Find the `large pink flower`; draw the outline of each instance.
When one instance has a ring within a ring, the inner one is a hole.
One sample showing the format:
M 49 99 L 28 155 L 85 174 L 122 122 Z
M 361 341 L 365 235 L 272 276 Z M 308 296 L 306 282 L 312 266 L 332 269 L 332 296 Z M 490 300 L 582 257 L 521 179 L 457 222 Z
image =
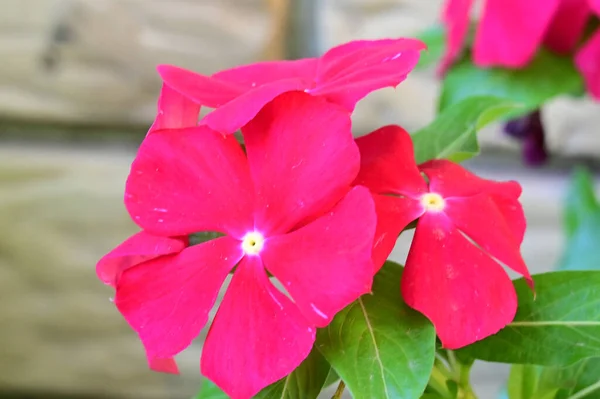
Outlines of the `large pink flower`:
M 341 106 L 351 113 L 358 101 L 374 90 L 397 86 L 417 64 L 419 59 L 419 51 L 425 48 L 424 44 L 417 39 L 395 39 L 354 41 L 333 48 L 319 58 L 312 58 L 293 61 L 264 62 L 242 66 L 219 72 L 211 76 L 204 76 L 178 67 L 167 65 L 159 66 L 158 70 L 165 83 L 183 95 L 199 104 L 217 109 L 203 118 L 203 123 L 214 130 L 224 133 L 231 133 L 236 131 L 252 119 L 265 104 L 280 94 L 290 91 L 302 90 L 315 96 L 320 96 Z
M 116 305 L 138 334 L 150 356 L 161 360 L 171 357 L 188 347 L 207 322 L 209 312 L 227 275 L 235 268 L 232 279 L 206 339 L 201 362 L 201 372 L 234 398 L 249 398 L 267 385 L 289 374 L 308 355 L 314 342 L 316 328 L 326 326 L 337 312 L 370 289 L 374 272 L 371 256 L 376 217 L 371 195 L 365 187 L 350 187 L 359 170 L 359 151 L 352 137 L 350 118 L 347 112 L 336 105 L 300 92 L 282 94 L 268 104 L 242 129 L 246 154 L 232 135 L 223 135 L 206 126 L 153 132 L 145 139 L 133 164 L 126 188 L 126 206 L 135 222 L 150 234 L 172 237 L 203 231 L 219 231 L 226 236 L 186 248 L 174 256 L 157 258 L 123 272 L 117 283 Z M 281 283 L 288 295 L 283 294 L 268 278 L 267 270 Z
M 361 170 L 355 183 L 369 187 L 373 191 L 378 217 L 378 223 L 373 253 L 375 265 L 380 266 L 390 253 L 399 234 L 412 221 L 418 218 L 416 230 L 403 274 L 401 286 L 403 296 L 407 304 L 425 314 L 433 323 L 444 346 L 452 349 L 464 346 L 497 332 L 514 318 L 517 305 L 516 295 L 510 279 L 498 263 L 498 260 L 532 281 L 520 253 L 526 223 L 518 198 L 522 190 L 516 182 L 496 182 L 478 178 L 457 164 L 443 160 L 430 161 L 418 167 L 415 163 L 412 143 L 409 134 L 398 126 L 387 126 L 357 140 L 361 155 Z M 428 182 L 422 177 L 421 172 L 427 176 Z
M 484 67 L 496 66 L 512 68 L 523 68 L 532 60 L 539 48 L 543 45 L 560 54 L 569 54 L 576 50 L 575 60 L 578 69 L 584 77 L 588 90 L 596 99 L 600 99 L 600 65 L 598 61 L 600 52 L 600 30 L 586 43 L 578 49 L 587 23 L 594 14 L 600 17 L 600 0 L 486 0 L 481 17 L 478 22 L 473 49 L 473 61 L 477 66 Z M 460 57 L 467 35 L 470 22 L 469 14 L 475 0 L 447 0 L 441 17 L 447 31 L 446 50 L 441 62 L 439 72 L 444 73 Z

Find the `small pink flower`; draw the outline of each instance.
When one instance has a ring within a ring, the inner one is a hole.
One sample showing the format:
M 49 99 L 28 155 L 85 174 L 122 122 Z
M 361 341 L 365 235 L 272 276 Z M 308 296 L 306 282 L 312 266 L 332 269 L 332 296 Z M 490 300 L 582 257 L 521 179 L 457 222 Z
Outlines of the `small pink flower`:
M 497 261 L 501 262 L 532 281 L 520 252 L 520 245 L 523 239 L 526 223 L 522 209 L 518 201 L 522 188 L 515 182 L 496 182 L 479 178 L 458 165 L 446 160 L 430 161 L 418 167 L 415 163 L 412 143 L 409 134 L 398 126 L 387 126 L 357 140 L 361 155 L 361 170 L 355 183 L 369 187 L 373 193 L 378 217 L 378 223 L 373 251 L 374 264 L 380 267 L 391 251 L 399 234 L 412 221 L 418 219 L 415 235 L 410 250 L 401 282 L 402 294 L 407 304 L 426 315 L 434 324 L 444 347 L 455 349 L 492 335 L 513 320 L 518 302 L 511 280 Z M 427 176 L 428 182 L 420 174 Z
M 235 132 L 251 120 L 265 104 L 280 94 L 290 91 L 301 90 L 335 103 L 351 112 L 358 101 L 374 90 L 398 85 L 418 63 L 420 50 L 425 48 L 424 44 L 417 39 L 395 39 L 354 41 L 333 48 L 321 57 L 290 61 L 262 62 L 222 71 L 210 76 L 201 75 L 175 66 L 162 65 L 157 69 L 165 83 L 186 97 L 191 99 L 198 104 L 216 109 L 206 116 L 202 122 L 212 129 L 224 133 Z
M 171 237 L 184 236 L 201 231 L 219 231 L 225 236 L 187 248 L 168 259 L 156 258 L 123 272 L 117 283 L 116 305 L 129 323 L 138 333 L 149 355 L 154 359 L 167 359 L 187 348 L 207 322 L 209 313 L 227 276 L 234 270 L 232 279 L 207 336 L 201 360 L 201 371 L 234 399 L 248 399 L 265 386 L 286 376 L 304 360 L 312 348 L 317 327 L 326 326 L 336 313 L 370 289 L 374 272 L 371 255 L 376 218 L 372 197 L 367 188 L 350 186 L 359 171 L 359 152 L 351 133 L 349 113 L 335 105 L 301 92 L 282 94 L 268 104 L 242 129 L 246 153 L 232 135 L 224 135 L 204 126 L 168 131 L 156 131 L 145 139 L 133 164 L 126 186 L 126 206 L 134 221 L 150 234 Z M 289 296 L 278 290 L 267 277 L 267 270 L 282 284 Z

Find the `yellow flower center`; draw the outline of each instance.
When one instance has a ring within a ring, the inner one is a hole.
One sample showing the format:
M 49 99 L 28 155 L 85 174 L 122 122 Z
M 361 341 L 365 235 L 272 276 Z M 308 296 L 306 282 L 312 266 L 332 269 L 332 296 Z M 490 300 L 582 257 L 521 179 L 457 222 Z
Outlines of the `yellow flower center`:
M 264 238 L 261 233 L 255 232 L 250 232 L 245 235 L 242 241 L 242 248 L 246 255 L 255 255 L 259 254 L 262 249 L 264 245 Z
M 426 193 L 421 198 L 421 202 L 427 212 L 428 211 L 439 212 L 443 210 L 445 206 L 445 202 L 441 195 L 434 193 Z

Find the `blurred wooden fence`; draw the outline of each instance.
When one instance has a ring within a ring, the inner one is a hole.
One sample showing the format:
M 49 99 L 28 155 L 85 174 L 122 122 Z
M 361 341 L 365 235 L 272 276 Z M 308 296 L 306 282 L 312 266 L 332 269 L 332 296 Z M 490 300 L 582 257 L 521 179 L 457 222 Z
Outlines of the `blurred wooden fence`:
M 0 24 L 0 116 L 28 120 L 117 124 L 147 124 L 152 119 L 159 83 L 155 70 L 155 64 L 170 63 L 208 73 L 232 66 L 264 59 L 292 58 L 319 53 L 332 45 L 356 38 L 389 37 L 414 34 L 435 19 L 440 0 L 414 1 L 406 0 L 87 0 L 3 0 Z

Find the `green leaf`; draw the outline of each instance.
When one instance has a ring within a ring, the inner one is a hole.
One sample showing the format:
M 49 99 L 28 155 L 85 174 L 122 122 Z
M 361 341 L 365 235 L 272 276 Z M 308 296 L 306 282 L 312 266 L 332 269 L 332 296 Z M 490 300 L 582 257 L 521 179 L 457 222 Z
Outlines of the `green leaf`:
M 528 365 L 522 365 L 518 364 L 511 367 L 508 382 L 507 390 L 509 399 L 532 399 L 538 387 L 539 376 L 542 370 L 540 366 Z
M 561 271 L 541 274 L 534 276 L 537 298 L 534 298 L 524 279 L 514 281 L 519 301 L 519 307 L 514 321 L 498 333 L 461 350 L 476 358 L 488 361 L 565 367 L 583 359 L 600 356 L 600 271 Z
M 582 167 L 577 167 L 574 172 L 567 193 L 565 203 L 564 217 L 565 229 L 567 237 L 571 237 L 580 225 L 591 215 L 595 213 L 600 213 L 600 207 L 595 197 L 594 184 L 592 176 L 589 171 Z
M 512 366 L 509 377 L 507 387 L 502 390 L 501 399 L 557 399 L 556 396 L 559 389 L 555 386 L 550 387 L 540 383 L 542 373 L 549 369 L 540 366 L 530 365 L 522 365 L 518 364 Z
M 419 398 L 426 386 L 433 366 L 435 351 L 435 333 L 432 325 L 427 319 L 404 304 L 400 295 L 400 279 L 403 267 L 392 262 L 387 262 L 375 277 L 372 295 L 365 295 L 339 313 L 327 328 L 319 330 L 317 334 L 317 347 L 346 384 L 354 399 L 364 399 Z
M 412 135 L 417 163 L 421 163 L 433 159 L 449 159 L 456 162 L 460 162 L 479 154 L 479 147 L 476 136 L 478 131 L 488 124 L 497 120 L 511 113 L 520 108 L 519 104 L 499 98 L 486 96 L 469 98 L 446 109 L 429 125 L 419 130 Z
M 323 385 L 324 389 L 340 381 L 340 378 L 336 372 L 333 368 L 330 368 L 328 375 Z
M 590 215 L 585 219 L 580 222 L 581 223 L 567 240 L 566 247 L 559 262 L 558 270 L 600 270 L 600 211 Z
M 421 52 L 420 59 L 417 68 L 420 69 L 425 69 L 437 63 L 442 56 L 446 45 L 446 37 L 444 25 L 435 25 L 418 34 L 417 38 L 424 42 L 427 46 L 426 50 Z
M 502 98 L 523 104 L 525 107 L 511 116 L 517 116 L 538 108 L 547 101 L 559 95 L 568 94 L 578 94 L 584 91 L 583 79 L 573 64 L 573 57 L 557 55 L 547 50 L 540 50 L 534 59 L 527 67 L 520 69 L 490 68 L 479 68 L 472 63 L 470 55 L 465 56 L 462 60 L 452 66 L 445 77 L 442 84 L 442 91 L 439 102 L 439 109 L 443 110 L 469 97 L 486 95 Z
M 577 168 L 574 174 L 566 196 L 564 214 L 564 223 L 566 239 L 565 249 L 558 266 L 559 270 L 600 270 L 600 225 L 600 208 L 595 196 L 593 179 L 590 173 L 583 168 Z
M 205 378 L 202 379 L 201 387 L 199 393 L 192 399 L 229 399 L 229 396 L 224 393 L 220 388 L 209 380 Z
M 316 399 L 323 388 L 329 375 L 330 366 L 317 349 L 313 348 L 307 359 L 306 358 L 299 367 L 286 377 L 265 388 L 254 397 L 257 399 Z
M 600 399 L 600 358 L 586 359 L 570 367 L 561 369 L 555 368 L 545 368 L 541 374 L 539 385 L 541 390 L 558 392 L 560 390 L 559 397 L 567 398 L 573 395 L 588 392 L 584 397 L 587 399 Z

